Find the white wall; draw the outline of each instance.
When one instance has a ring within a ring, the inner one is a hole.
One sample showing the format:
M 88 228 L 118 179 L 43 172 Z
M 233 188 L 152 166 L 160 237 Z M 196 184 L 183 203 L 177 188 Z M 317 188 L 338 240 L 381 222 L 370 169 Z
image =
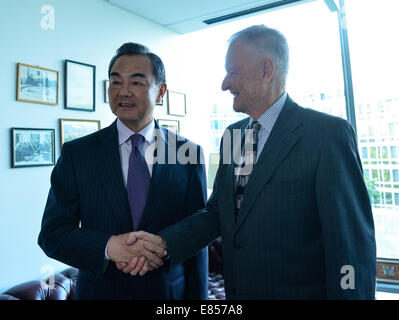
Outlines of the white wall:
M 57 271 L 63 269 L 64 265 L 46 257 L 37 244 L 37 238 L 49 187 L 49 182 L 52 166 L 11 169 L 10 163 L 10 127 L 43 128 L 54 128 L 56 132 L 56 160 L 60 154 L 59 135 L 59 118 L 92 119 L 101 120 L 102 127 L 109 125 L 115 118 L 103 100 L 103 82 L 107 77 L 108 64 L 118 47 L 125 42 L 130 41 L 142 43 L 161 56 L 165 63 L 169 87 L 177 89 L 184 88 L 181 83 L 187 81 L 187 71 L 179 67 L 181 58 L 179 54 L 179 36 L 161 26 L 113 6 L 101 0 L 0 0 L 0 31 L 1 35 L 0 66 L 1 73 L 0 82 L 0 254 L 0 293 L 14 284 L 41 277 L 41 268 L 46 265 L 52 265 Z M 60 98 L 58 107 L 16 101 L 16 71 L 18 62 L 36 65 L 60 71 Z M 73 111 L 64 109 L 64 58 L 96 65 L 96 112 Z M 40 9 L 45 5 L 52 5 L 55 10 L 55 30 L 43 30 L 40 23 L 43 16 Z M 163 110 L 157 110 L 157 115 L 163 115 Z

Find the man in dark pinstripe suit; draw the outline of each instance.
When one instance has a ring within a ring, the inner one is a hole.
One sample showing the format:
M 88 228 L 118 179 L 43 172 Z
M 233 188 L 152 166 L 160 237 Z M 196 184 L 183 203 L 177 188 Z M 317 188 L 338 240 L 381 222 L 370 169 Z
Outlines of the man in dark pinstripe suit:
M 376 249 L 373 217 L 366 187 L 363 180 L 361 160 L 358 153 L 356 136 L 351 126 L 346 120 L 300 107 L 285 93 L 285 82 L 288 69 L 288 46 L 284 36 L 279 32 L 261 25 L 248 28 L 232 36 L 226 58 L 226 76 L 222 85 L 222 90 L 229 90 L 234 96 L 233 109 L 251 116 L 228 127 L 221 144 L 221 157 L 212 195 L 204 209 L 177 224 L 159 232 L 159 236 L 144 234 L 143 238 L 167 247 L 171 266 L 190 256 L 219 236 L 223 237 L 223 260 L 226 295 L 228 299 L 375 299 Z M 239 130 L 243 138 L 245 129 L 258 127 L 255 151 L 255 164 L 250 172 L 248 182 L 241 183 L 241 176 L 235 176 L 237 165 L 228 159 L 234 157 L 234 148 L 228 138 L 233 136 L 234 130 Z M 137 266 L 132 262 L 127 269 Z
M 153 110 L 156 102 L 161 100 L 166 90 L 164 66 L 160 58 L 141 45 L 128 42 L 118 50 L 109 67 L 110 85 L 108 94 L 112 111 L 118 119 L 110 126 L 93 134 L 64 144 L 60 157 L 51 175 L 51 187 L 43 217 L 38 243 L 48 256 L 79 269 L 77 284 L 77 299 L 207 299 L 208 292 L 207 275 L 207 249 L 200 250 L 192 257 L 165 270 L 161 257 L 166 254 L 164 248 L 139 239 L 131 245 L 126 244 L 129 232 L 138 228 L 154 233 L 176 222 L 202 208 L 206 200 L 206 181 L 204 164 L 198 160 L 184 164 L 177 162 L 169 162 L 164 159 L 175 158 L 179 147 L 183 145 L 195 151 L 199 157 L 201 153 L 199 146 L 159 126 L 153 118 Z M 155 270 L 141 277 L 133 277 L 117 269 L 115 261 L 121 265 L 140 257 L 144 270 Z

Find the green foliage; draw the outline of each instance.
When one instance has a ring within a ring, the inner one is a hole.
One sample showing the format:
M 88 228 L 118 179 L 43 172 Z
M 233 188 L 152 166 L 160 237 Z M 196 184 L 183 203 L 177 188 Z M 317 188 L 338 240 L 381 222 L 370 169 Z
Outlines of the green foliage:
M 376 184 L 374 180 L 370 180 L 367 176 L 364 176 L 364 180 L 367 188 L 370 200 L 372 204 L 376 204 L 380 203 L 381 194 L 380 193 L 377 188 Z

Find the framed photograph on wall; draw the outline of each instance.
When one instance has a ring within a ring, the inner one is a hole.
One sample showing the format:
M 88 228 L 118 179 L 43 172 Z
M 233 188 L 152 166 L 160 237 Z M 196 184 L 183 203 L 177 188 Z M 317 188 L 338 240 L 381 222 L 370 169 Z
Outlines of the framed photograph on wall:
M 17 68 L 17 101 L 20 101 L 36 103 L 52 105 L 58 105 L 59 89 L 59 73 L 58 71 L 21 63 L 18 63 Z
M 186 95 L 183 93 L 167 90 L 167 99 L 168 113 L 169 115 L 180 116 L 185 116 L 186 114 Z
M 381 258 L 377 259 L 377 282 L 384 283 L 395 284 L 399 284 L 399 259 L 384 259 Z
M 104 80 L 104 101 L 105 103 L 109 103 L 108 93 L 109 85 L 109 80 Z
M 83 63 L 69 60 L 65 60 L 65 108 L 70 109 L 86 111 L 95 111 L 95 79 L 96 67 L 93 65 Z
M 60 119 L 60 138 L 61 146 L 66 142 L 74 140 L 74 139 L 82 137 L 95 132 L 101 129 L 101 125 L 100 120 L 94 120 L 72 119 Z
M 39 166 L 49 166 L 55 164 L 55 130 L 53 129 L 18 128 L 11 128 L 11 168 Z
M 177 134 L 181 133 L 180 132 L 180 122 L 179 120 L 165 119 L 158 119 L 158 124 L 163 127 L 168 129 Z

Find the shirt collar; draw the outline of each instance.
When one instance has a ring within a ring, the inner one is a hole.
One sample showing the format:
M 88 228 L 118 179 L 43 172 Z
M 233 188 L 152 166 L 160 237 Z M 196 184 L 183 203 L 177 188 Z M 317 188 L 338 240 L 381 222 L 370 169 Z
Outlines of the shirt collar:
M 127 141 L 132 135 L 136 133 L 123 124 L 118 117 L 117 122 L 117 127 L 118 133 L 119 145 L 121 145 Z M 153 119 L 150 123 L 139 132 L 137 132 L 143 136 L 144 136 L 145 140 L 151 144 L 154 140 L 154 136 L 155 122 Z
M 271 132 L 272 129 L 284 105 L 286 101 L 288 96 L 286 92 L 284 92 L 284 94 L 269 108 L 261 115 L 257 121 L 260 123 L 263 128 L 270 132 Z M 254 120 L 251 116 L 250 119 L 249 126 L 252 126 L 251 125 Z

